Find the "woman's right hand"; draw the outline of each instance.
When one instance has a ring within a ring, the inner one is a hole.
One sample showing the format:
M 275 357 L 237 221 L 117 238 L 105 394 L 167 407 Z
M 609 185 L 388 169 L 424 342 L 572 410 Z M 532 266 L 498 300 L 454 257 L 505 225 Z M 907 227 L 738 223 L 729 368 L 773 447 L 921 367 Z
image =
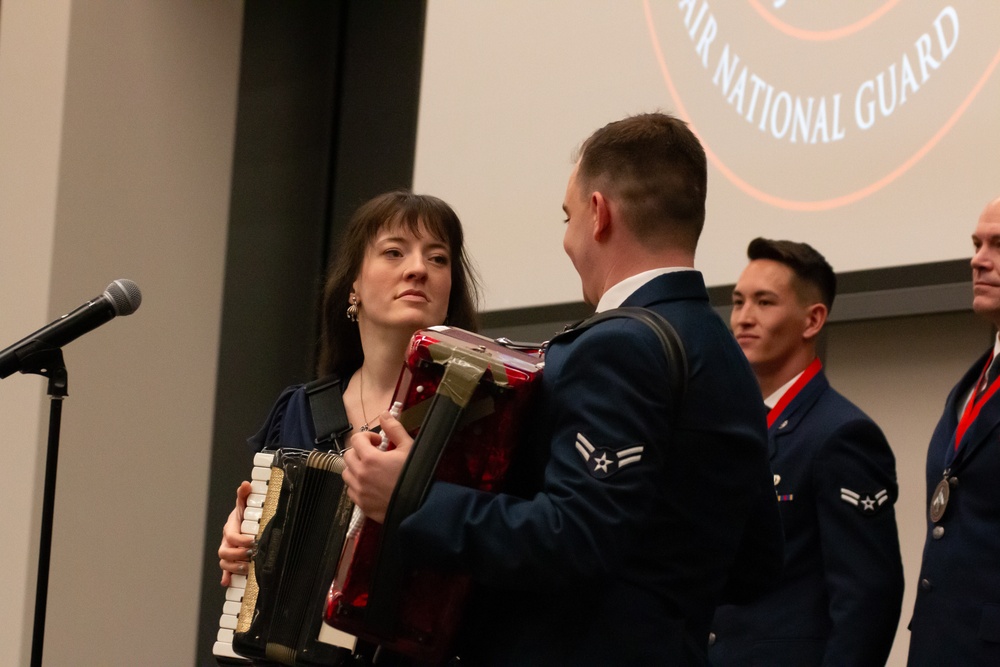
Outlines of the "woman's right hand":
M 250 482 L 244 480 L 237 489 L 236 505 L 224 525 L 222 541 L 218 551 L 222 573 L 221 585 L 227 587 L 231 585 L 232 574 L 246 574 L 248 570 L 248 564 L 253 552 L 255 537 L 242 534 L 241 528 L 251 486 Z
M 343 473 L 343 479 L 348 491 L 348 496 L 362 511 L 365 516 L 380 523 L 384 521 L 388 506 L 413 442 L 405 428 L 388 410 L 379 416 L 380 425 L 394 447 L 388 450 L 380 449 L 381 435 L 370 432 L 355 433 L 350 439 L 351 447 L 343 454 L 346 467 Z

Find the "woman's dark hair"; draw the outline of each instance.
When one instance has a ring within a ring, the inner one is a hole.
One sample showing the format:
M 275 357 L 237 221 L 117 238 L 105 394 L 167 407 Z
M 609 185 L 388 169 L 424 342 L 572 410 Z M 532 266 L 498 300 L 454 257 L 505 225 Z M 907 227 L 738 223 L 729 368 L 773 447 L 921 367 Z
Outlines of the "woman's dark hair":
M 363 355 L 358 325 L 345 316 L 353 283 L 358 276 L 369 247 L 385 227 L 399 226 L 415 234 L 425 231 L 447 243 L 451 258 L 451 288 L 446 322 L 452 326 L 474 331 L 478 328 L 478 282 L 464 248 L 464 236 L 460 221 L 450 206 L 439 198 L 402 191 L 393 191 L 378 196 L 361 205 L 353 215 L 342 237 L 324 286 L 320 316 L 321 336 L 317 373 L 321 377 L 334 373 L 346 379 L 362 365 Z

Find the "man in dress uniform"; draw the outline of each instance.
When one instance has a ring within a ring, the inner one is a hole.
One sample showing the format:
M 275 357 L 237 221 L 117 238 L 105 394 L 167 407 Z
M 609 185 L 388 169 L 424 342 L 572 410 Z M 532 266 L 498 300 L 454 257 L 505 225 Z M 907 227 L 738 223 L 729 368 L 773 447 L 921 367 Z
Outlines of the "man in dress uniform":
M 523 666 L 704 665 L 712 610 L 726 596 L 750 596 L 773 580 L 781 561 L 780 525 L 767 462 L 765 416 L 747 360 L 710 304 L 701 274 L 693 269 L 695 249 L 704 220 L 707 174 L 704 150 L 686 124 L 666 114 L 645 114 L 608 124 L 585 141 L 563 199 L 566 228 L 563 246 L 579 273 L 584 297 L 601 312 L 623 305 L 650 309 L 668 319 L 682 340 L 690 371 L 682 396 L 671 395 L 669 378 L 676 373 L 652 328 L 632 318 L 610 319 L 556 336 L 548 347 L 537 409 L 521 451 L 528 454 L 509 475 L 516 488 L 495 495 L 440 482 L 433 483 L 421 507 L 400 525 L 401 541 L 413 562 L 467 572 L 481 585 L 463 627 L 462 664 Z M 399 449 L 379 452 L 376 438 L 354 438 L 344 477 L 353 498 L 369 518 L 382 517 L 409 442 L 386 412 L 381 422 Z
M 896 634 L 904 583 L 894 508 L 897 492 L 894 456 L 881 430 L 869 417 L 830 386 L 817 355 L 817 340 L 832 306 L 836 288 L 835 273 L 823 256 L 807 244 L 758 238 L 747 247 L 750 261 L 734 287 L 730 326 L 752 367 L 768 410 L 768 434 L 770 461 L 785 534 L 785 564 L 778 587 L 752 604 L 719 607 L 714 620 L 709 656 L 714 665 L 810 666 L 884 665 Z
M 909 666 L 914 667 L 945 665 L 1000 665 L 1000 397 L 994 396 L 999 385 L 995 379 L 1000 365 L 994 361 L 1000 348 L 1000 340 L 974 364 L 951 391 L 929 445 L 926 468 L 928 517 L 927 532 L 915 604 L 910 626 Z M 986 205 L 971 236 L 975 251 L 971 262 L 973 282 L 973 310 L 996 327 L 1000 327 L 1000 197 Z

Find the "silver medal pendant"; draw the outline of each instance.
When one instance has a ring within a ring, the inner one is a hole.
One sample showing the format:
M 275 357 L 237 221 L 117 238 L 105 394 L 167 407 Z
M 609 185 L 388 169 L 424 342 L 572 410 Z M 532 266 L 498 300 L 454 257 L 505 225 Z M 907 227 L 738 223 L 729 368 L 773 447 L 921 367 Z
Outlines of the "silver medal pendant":
M 933 523 L 937 523 L 943 516 L 947 507 L 950 495 L 950 487 L 947 478 L 940 481 L 933 492 L 929 508 L 929 518 Z

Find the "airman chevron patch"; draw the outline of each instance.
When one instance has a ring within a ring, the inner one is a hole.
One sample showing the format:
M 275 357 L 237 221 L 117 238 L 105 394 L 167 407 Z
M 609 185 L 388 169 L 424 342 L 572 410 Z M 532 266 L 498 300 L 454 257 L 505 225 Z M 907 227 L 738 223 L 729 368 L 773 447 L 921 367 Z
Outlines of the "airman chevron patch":
M 591 475 L 601 480 L 613 474 L 622 468 L 640 462 L 644 448 L 642 444 L 621 449 L 616 451 L 606 448 L 595 447 L 582 433 L 578 433 L 575 446 L 586 464 Z
M 873 494 L 867 494 L 863 496 L 856 492 L 846 488 L 840 488 L 842 500 L 856 507 L 863 514 L 869 515 L 873 514 L 885 503 L 889 500 L 887 490 L 883 489 Z

